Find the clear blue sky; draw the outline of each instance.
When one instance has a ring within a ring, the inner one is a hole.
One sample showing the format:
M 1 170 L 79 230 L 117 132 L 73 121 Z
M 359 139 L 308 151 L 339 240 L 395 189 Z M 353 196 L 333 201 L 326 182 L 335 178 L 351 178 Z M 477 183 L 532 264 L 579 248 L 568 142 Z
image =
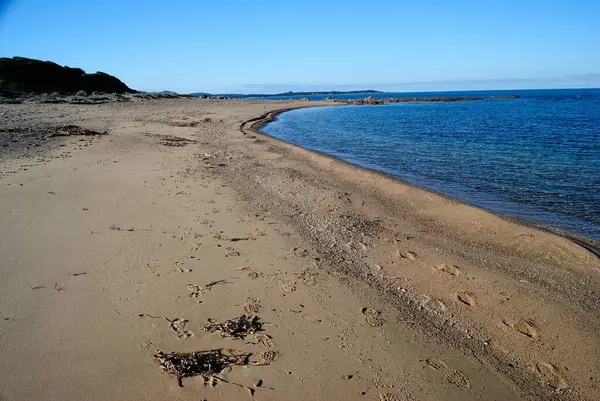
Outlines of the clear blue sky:
M 142 0 L 0 0 L 0 57 L 22 56 L 54 61 L 60 64 L 83 68 L 88 72 L 103 71 L 119 77 L 131 87 L 141 90 L 172 90 L 180 92 L 277 92 L 286 90 L 349 89 L 430 90 L 600 87 L 600 1 L 480 0 L 476 1 L 446 0 L 379 1 L 375 0 L 281 0 L 277 1 L 249 0 Z

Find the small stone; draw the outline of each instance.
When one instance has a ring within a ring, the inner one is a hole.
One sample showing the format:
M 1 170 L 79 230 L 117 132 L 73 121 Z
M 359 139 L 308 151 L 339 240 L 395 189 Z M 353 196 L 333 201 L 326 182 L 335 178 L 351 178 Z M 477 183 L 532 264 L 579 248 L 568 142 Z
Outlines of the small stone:
M 503 322 L 504 324 L 531 338 L 537 338 L 538 334 L 536 329 L 532 323 L 528 321 L 521 321 L 515 322 L 511 320 L 505 319 Z
M 474 304 L 474 300 L 472 296 L 467 292 L 462 292 L 458 294 L 458 299 L 465 304 L 469 306 L 473 306 Z
M 411 251 L 398 250 L 397 252 L 400 257 L 406 259 L 410 259 L 408 260 L 415 261 L 417 258 L 417 254 Z
M 567 388 L 568 386 L 566 380 L 561 377 L 556 377 L 554 381 L 549 382 L 549 385 L 557 390 L 561 390 Z
M 451 275 L 455 276 L 459 275 L 459 270 L 457 266 L 447 264 L 443 264 L 439 266 L 439 270 L 441 270 Z

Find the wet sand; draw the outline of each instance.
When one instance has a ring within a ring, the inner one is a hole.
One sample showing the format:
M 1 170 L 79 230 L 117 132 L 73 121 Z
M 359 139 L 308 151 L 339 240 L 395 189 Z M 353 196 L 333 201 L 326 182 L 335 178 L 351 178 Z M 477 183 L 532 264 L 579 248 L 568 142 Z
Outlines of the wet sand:
M 328 399 L 429 400 L 597 399 L 599 392 L 600 264 L 595 254 L 564 238 L 513 222 L 456 201 L 257 133 L 262 120 L 256 118 L 272 111 L 316 104 L 295 102 L 176 99 L 90 105 L 25 104 L 0 106 L 0 127 L 23 128 L 75 125 L 107 135 L 57 137 L 20 147 L 36 136 L 23 137 L 0 150 L 0 283 L 0 400 L 83 399 L 216 400 L 251 399 L 250 387 L 258 400 Z M 187 352 L 223 348 L 252 353 L 257 365 L 233 368 L 220 374 L 226 380 L 213 387 L 201 377 L 183 378 L 183 388 L 152 358 L 157 350 Z M 211 319 L 222 321 L 246 313 L 257 314 L 264 323 L 262 332 L 238 340 L 202 330 Z

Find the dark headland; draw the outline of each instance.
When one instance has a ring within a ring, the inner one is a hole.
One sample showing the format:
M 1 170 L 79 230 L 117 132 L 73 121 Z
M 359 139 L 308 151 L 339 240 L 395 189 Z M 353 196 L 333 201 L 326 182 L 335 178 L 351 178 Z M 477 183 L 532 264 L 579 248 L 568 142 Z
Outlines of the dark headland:
M 20 57 L 0 58 L 0 91 L 4 96 L 17 95 L 24 93 L 30 93 L 34 94 L 55 92 L 61 94 L 70 94 L 80 91 L 114 93 L 122 94 L 135 92 L 119 79 L 103 72 L 88 74 L 80 68 L 73 68 L 59 65 L 49 61 L 44 61 Z

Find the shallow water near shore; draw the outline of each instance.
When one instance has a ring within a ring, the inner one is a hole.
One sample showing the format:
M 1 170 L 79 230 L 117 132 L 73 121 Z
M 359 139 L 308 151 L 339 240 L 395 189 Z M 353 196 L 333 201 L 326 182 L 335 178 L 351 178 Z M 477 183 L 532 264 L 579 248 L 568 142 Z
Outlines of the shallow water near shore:
M 305 148 L 322 152 L 361 166 L 386 173 L 401 180 L 430 189 L 492 211 L 524 219 L 568 233 L 600 240 L 600 89 L 424 93 L 420 96 L 485 96 L 487 100 L 479 101 L 443 103 L 419 102 L 371 106 L 353 106 L 300 109 L 281 114 L 277 120 L 266 125 L 261 130 L 267 134 Z M 520 94 L 519 99 L 490 99 L 489 95 Z M 380 94 L 373 97 L 403 97 L 408 94 Z

